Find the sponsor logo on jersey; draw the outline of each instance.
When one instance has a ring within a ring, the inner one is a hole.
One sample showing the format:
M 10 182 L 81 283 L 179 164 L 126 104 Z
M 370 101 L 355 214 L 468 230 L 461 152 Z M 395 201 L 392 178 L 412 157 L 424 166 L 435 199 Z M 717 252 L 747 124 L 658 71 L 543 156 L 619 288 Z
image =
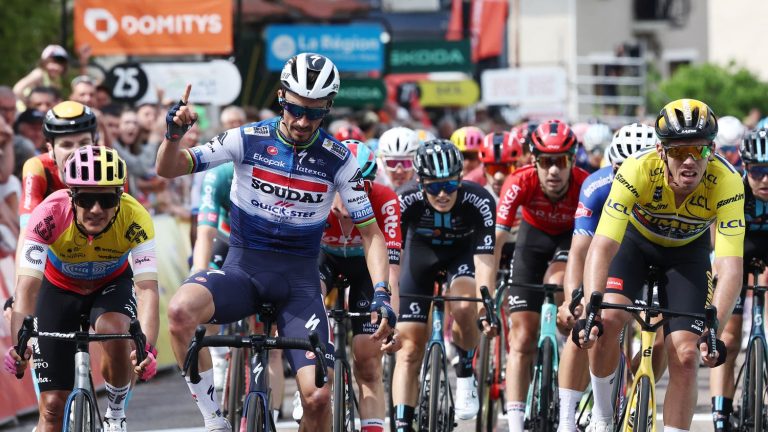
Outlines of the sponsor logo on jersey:
M 607 289 L 618 290 L 623 290 L 623 279 L 613 277 L 609 277 L 607 280 L 606 287 Z
M 615 178 L 618 183 L 622 185 L 633 194 L 636 198 L 640 196 L 635 186 L 628 182 L 621 174 L 622 173 L 617 173 L 616 177 Z
M 316 212 L 301 211 L 288 209 L 292 205 L 279 205 L 281 204 L 286 204 L 282 201 L 277 204 L 271 205 L 273 204 L 262 203 L 256 200 L 251 200 L 251 205 L 280 217 L 301 218 L 310 218 L 314 216 Z
M 364 192 L 365 190 L 363 179 L 360 169 L 358 168 L 355 172 L 353 176 L 348 181 L 349 183 L 353 183 L 354 185 L 352 188 L 353 190 L 361 192 Z
M 653 196 L 653 201 L 656 202 L 661 201 L 663 192 L 662 186 L 656 186 Z
M 264 136 L 270 136 L 269 129 L 267 126 L 260 126 L 258 127 L 246 127 L 243 129 L 243 133 L 247 135 Z
M 316 203 L 323 202 L 325 193 L 329 191 L 327 184 L 289 177 L 254 167 L 253 170 L 252 187 L 265 193 L 287 200 L 311 203 Z
M 606 209 L 611 209 L 624 214 L 625 215 L 629 216 L 630 213 L 628 208 L 623 204 L 615 201 L 610 198 L 606 201 L 605 206 Z
M 44 253 L 44 248 L 38 244 L 34 244 L 27 248 L 25 254 L 25 258 L 28 263 L 38 266 L 43 263 L 42 257 L 40 255 Z
M 483 198 L 473 193 L 465 192 L 464 196 L 462 200 L 462 204 L 468 202 L 478 209 L 482 217 L 484 222 L 483 223 L 485 227 L 490 227 L 494 225 L 494 215 L 492 211 L 490 206 L 491 200 L 488 198 Z
M 690 206 L 698 207 L 702 208 L 708 211 L 711 210 L 708 204 L 708 200 L 707 197 L 700 195 L 695 195 L 697 196 L 692 196 L 689 201 Z
M 577 209 L 575 213 L 575 218 L 588 218 L 592 216 L 593 215 L 593 211 L 589 208 L 585 206 L 582 202 L 579 202 L 578 205 Z
M 54 230 L 56 226 L 53 221 L 54 217 L 52 215 L 48 215 L 42 220 L 37 224 L 33 230 L 38 236 L 47 242 L 50 241 Z
M 721 207 L 731 203 L 739 201 L 744 199 L 745 196 L 742 192 L 738 194 L 731 197 L 717 202 L 716 206 L 718 209 Z
M 286 168 L 286 163 L 282 160 L 269 158 L 262 155 L 258 153 L 253 154 L 253 159 L 258 162 L 265 165 L 270 166 L 282 168 Z
M 278 154 L 278 150 L 277 147 L 273 146 L 269 145 L 266 150 L 268 154 L 274 156 Z
M 675 215 L 661 214 L 655 214 L 636 206 L 633 214 L 637 221 L 655 234 L 664 237 L 677 240 L 695 238 L 709 227 L 713 220 L 706 220 L 686 218 Z
M 124 237 L 131 242 L 140 243 L 147 240 L 148 237 L 144 229 L 140 225 L 133 221 L 126 231 Z
M 384 233 L 390 238 L 394 238 L 397 236 L 398 224 L 398 218 L 395 207 L 399 201 L 397 199 L 393 199 L 384 203 L 381 208 L 381 212 L 384 217 Z
M 607 185 L 612 183 L 612 176 L 608 175 L 608 176 L 601 177 L 590 184 L 585 188 L 583 192 L 585 197 L 590 197 L 595 191 L 603 186 Z
M 322 145 L 323 148 L 327 150 L 341 159 L 343 159 L 346 157 L 349 150 L 344 146 L 329 139 L 325 139 Z

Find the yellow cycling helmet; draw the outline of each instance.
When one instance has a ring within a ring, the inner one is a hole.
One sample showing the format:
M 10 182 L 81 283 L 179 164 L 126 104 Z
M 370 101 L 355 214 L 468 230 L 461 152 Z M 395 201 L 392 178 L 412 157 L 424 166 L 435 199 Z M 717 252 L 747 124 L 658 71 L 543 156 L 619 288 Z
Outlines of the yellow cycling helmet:
M 457 129 L 451 136 L 450 141 L 462 152 L 472 151 L 479 152 L 482 147 L 483 140 L 485 135 L 479 128 L 472 126 L 468 126 Z
M 65 170 L 64 183 L 69 187 L 123 187 L 127 176 L 126 165 L 115 150 L 107 147 L 89 145 L 76 149 L 65 163 Z
M 715 138 L 718 131 L 718 124 L 714 113 L 708 105 L 698 100 L 692 99 L 679 99 L 669 103 L 662 108 L 655 122 L 655 132 L 659 140 L 663 142 L 671 140 L 693 139 L 702 138 L 712 142 Z
M 97 125 L 96 117 L 89 107 L 78 102 L 70 101 L 65 101 L 56 105 L 47 112 L 43 122 L 43 132 L 46 138 L 52 143 L 55 137 L 60 136 L 85 132 L 90 132 L 96 141 Z

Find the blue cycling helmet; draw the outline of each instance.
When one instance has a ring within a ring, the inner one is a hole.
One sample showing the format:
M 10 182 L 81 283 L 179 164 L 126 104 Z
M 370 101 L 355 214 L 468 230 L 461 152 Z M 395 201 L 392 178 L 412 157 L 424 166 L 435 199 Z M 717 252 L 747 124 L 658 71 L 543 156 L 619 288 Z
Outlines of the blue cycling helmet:
M 347 147 L 356 158 L 361 174 L 365 180 L 374 180 L 377 172 L 377 166 L 376 159 L 372 150 L 364 143 L 358 140 L 349 139 L 340 142 Z
M 740 151 L 741 159 L 746 163 L 768 163 L 768 129 L 756 129 L 746 134 L 741 142 Z
M 759 121 L 755 127 L 755 130 L 762 129 L 768 129 L 768 117 L 764 117 Z

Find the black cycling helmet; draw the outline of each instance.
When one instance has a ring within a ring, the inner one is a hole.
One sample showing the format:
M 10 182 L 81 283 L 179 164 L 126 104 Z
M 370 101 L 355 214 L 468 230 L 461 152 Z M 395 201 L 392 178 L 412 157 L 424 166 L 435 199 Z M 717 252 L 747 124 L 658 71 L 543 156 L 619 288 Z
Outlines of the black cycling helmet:
M 78 102 L 70 101 L 66 101 L 58 104 L 49 110 L 46 115 L 43 122 L 43 131 L 47 140 L 52 143 L 55 137 L 83 132 L 90 132 L 96 140 L 97 124 L 96 117 L 89 107 Z
M 421 179 L 440 179 L 453 177 L 458 175 L 462 172 L 463 164 L 463 158 L 461 153 L 454 143 L 449 140 L 443 139 L 428 140 L 421 146 L 417 150 L 414 160 L 415 169 Z
M 658 138 L 663 143 L 670 140 L 678 140 L 703 138 L 713 142 L 718 132 L 718 124 L 715 114 L 707 104 L 695 99 L 679 99 L 669 103 L 662 108 L 655 122 L 655 131 Z
M 768 163 L 768 129 L 757 129 L 745 134 L 740 146 L 740 155 L 743 162 L 748 163 L 760 163 L 758 164 Z

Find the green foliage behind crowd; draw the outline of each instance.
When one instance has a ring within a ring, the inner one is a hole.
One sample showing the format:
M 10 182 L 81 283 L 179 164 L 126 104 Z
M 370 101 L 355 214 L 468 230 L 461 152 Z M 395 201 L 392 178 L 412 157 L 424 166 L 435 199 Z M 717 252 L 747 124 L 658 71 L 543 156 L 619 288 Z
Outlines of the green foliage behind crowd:
M 49 44 L 59 43 L 61 0 L 2 0 L 0 10 L 0 52 L 2 56 L 0 63 L 0 83 L 11 86 L 36 66 L 43 48 Z
M 745 118 L 751 109 L 757 108 L 764 114 L 768 113 L 768 83 L 761 81 L 755 74 L 743 67 L 732 63 L 726 66 L 707 64 L 681 67 L 667 80 L 660 83 L 655 91 L 651 91 L 648 96 L 648 112 L 656 113 L 669 101 L 681 98 L 691 98 L 701 100 L 710 105 L 718 116 L 731 115 L 741 118 Z

